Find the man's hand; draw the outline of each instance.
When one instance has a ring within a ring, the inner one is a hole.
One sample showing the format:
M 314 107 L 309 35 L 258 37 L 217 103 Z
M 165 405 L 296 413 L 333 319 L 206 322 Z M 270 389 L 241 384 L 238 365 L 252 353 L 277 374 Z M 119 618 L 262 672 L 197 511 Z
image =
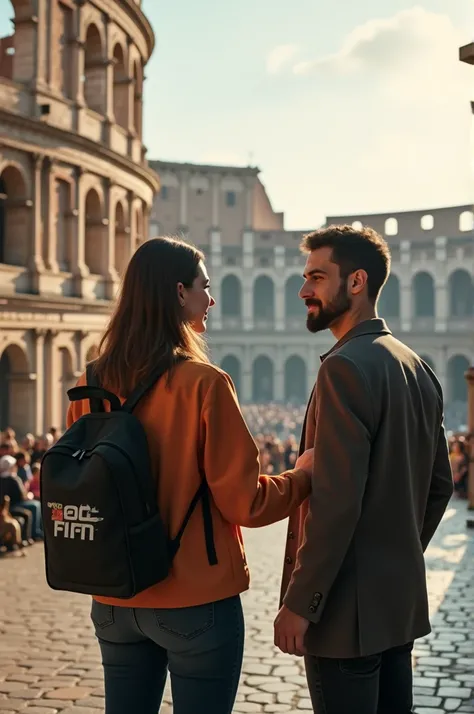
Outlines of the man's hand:
M 303 470 L 307 472 L 311 476 L 313 472 L 314 448 L 311 448 L 307 450 L 297 458 L 294 468 Z
M 302 617 L 292 612 L 283 604 L 274 623 L 274 644 L 284 653 L 300 656 L 306 654 L 304 643 L 304 638 L 309 626 L 309 621 Z

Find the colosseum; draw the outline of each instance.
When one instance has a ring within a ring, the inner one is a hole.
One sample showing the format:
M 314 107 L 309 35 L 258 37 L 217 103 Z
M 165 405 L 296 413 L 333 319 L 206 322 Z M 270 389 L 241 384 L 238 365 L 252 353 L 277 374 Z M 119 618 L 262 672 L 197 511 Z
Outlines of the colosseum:
M 20 432 L 41 433 L 53 426 L 64 427 L 66 392 L 93 354 L 121 276 L 133 251 L 148 235 L 149 217 L 159 178 L 147 165 L 142 138 L 142 99 L 144 68 L 154 48 L 154 33 L 137 0 L 11 0 L 14 33 L 0 41 L 0 426 L 10 424 Z
M 298 297 L 304 261 L 298 249 L 302 232 L 284 231 L 284 215 L 273 210 L 257 169 L 150 162 L 160 175 L 161 191 L 155 198 L 150 229 L 153 235 L 178 233 L 189 237 L 203 249 L 208 258 L 213 293 L 217 303 L 211 312 L 210 337 L 213 359 L 233 376 L 243 402 L 304 402 L 317 373 L 320 356 L 333 342 L 329 332 L 313 335 L 305 330 L 305 308 Z M 421 355 L 434 367 L 445 390 L 447 425 L 454 429 L 466 423 L 466 391 L 465 372 L 474 359 L 474 219 L 472 205 L 429 210 L 382 214 L 329 216 L 325 224 L 342 223 L 372 226 L 388 239 L 392 254 L 392 273 L 379 301 L 379 311 L 396 335 Z

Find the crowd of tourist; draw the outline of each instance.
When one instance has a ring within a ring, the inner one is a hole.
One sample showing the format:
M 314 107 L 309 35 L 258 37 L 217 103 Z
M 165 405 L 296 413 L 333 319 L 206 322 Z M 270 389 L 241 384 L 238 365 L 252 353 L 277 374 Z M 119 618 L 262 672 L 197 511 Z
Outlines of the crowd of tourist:
M 40 462 L 45 453 L 60 437 L 59 429 L 51 428 L 48 433 L 38 437 L 28 434 L 18 440 L 14 429 L 6 428 L 0 435 L 0 553 L 12 550 L 21 550 L 41 540 L 43 535 L 40 502 Z M 250 404 L 242 407 L 245 419 L 258 447 L 262 473 L 277 474 L 293 467 L 298 454 L 299 439 L 304 418 L 305 408 L 270 404 Z M 456 494 L 461 498 L 467 498 L 467 487 L 470 456 L 470 434 L 449 434 L 450 457 Z

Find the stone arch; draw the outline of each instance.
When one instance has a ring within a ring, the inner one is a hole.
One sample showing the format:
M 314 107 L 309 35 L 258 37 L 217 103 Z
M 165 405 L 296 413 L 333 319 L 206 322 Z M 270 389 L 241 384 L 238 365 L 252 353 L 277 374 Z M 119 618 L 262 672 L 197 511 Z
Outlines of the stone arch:
M 461 213 L 459 217 L 459 230 L 462 232 L 468 232 L 474 230 L 474 214 L 472 210 L 468 210 Z
M 30 367 L 27 355 L 23 347 L 16 343 L 10 342 L 4 349 L 0 357 L 0 430 L 10 426 L 20 435 L 34 430 L 33 418 L 35 399 L 35 384 L 30 373 Z
M 462 269 L 458 269 L 451 274 L 448 281 L 449 291 L 450 316 L 457 318 L 467 318 L 474 316 L 474 289 L 472 275 L 466 270 Z
M 304 303 L 299 296 L 299 292 L 301 289 L 303 282 L 302 278 L 298 275 L 294 274 L 288 278 L 285 284 L 285 314 L 287 318 L 298 317 L 304 316 L 305 312 L 305 308 Z
M 398 221 L 396 218 L 392 217 L 387 219 L 386 218 L 384 231 L 386 236 L 394 236 L 398 234 Z
M 240 399 L 241 389 L 242 373 L 242 369 L 240 359 L 233 355 L 227 355 L 222 359 L 221 364 L 221 369 L 227 373 L 231 378 L 233 382 Z
M 392 318 L 400 318 L 400 299 L 401 291 L 399 278 L 393 273 L 391 273 L 381 292 L 377 305 L 378 311 L 381 317 Z
M 113 78 L 113 108 L 115 120 L 117 124 L 124 128 L 128 128 L 129 82 L 126 67 L 125 54 L 121 44 L 117 42 L 114 47 L 113 52 L 114 71 Z
M 428 317 L 430 318 L 435 316 L 435 289 L 434 280 L 431 274 L 425 271 L 421 271 L 415 275 L 412 285 L 414 316 L 423 318 Z
M 274 363 L 268 356 L 262 355 L 254 360 L 252 367 L 252 398 L 255 403 L 265 403 L 272 402 L 274 398 Z
M 242 313 L 242 285 L 240 280 L 235 274 L 228 274 L 223 279 L 221 285 L 221 311 L 223 317 L 240 317 Z
M 135 132 L 140 139 L 142 135 L 142 122 L 143 100 L 143 67 L 141 61 L 135 60 L 133 67 L 134 95 L 134 124 Z
M 85 263 L 92 274 L 101 275 L 104 271 L 106 259 L 107 243 L 107 237 L 105 226 L 102 201 L 96 188 L 91 187 L 86 194 L 85 203 Z
M 106 114 L 106 107 L 107 71 L 104 53 L 104 46 L 100 31 L 95 23 L 91 22 L 87 28 L 85 39 L 85 59 L 84 82 L 84 96 L 87 106 L 94 111 L 102 115 Z
M 17 266 L 27 266 L 31 250 L 31 202 L 28 197 L 27 184 L 23 170 L 17 164 L 7 164 L 3 169 L 0 175 L 0 262 Z
M 270 321 L 274 320 L 275 312 L 275 292 L 274 281 L 267 275 L 262 274 L 257 277 L 254 283 L 253 290 L 253 312 L 255 320 L 261 320 Z
M 284 380 L 285 402 L 296 405 L 304 404 L 307 399 L 307 367 L 304 359 L 297 355 L 293 355 L 286 360 L 284 368 Z
M 470 365 L 469 360 L 463 355 L 454 355 L 449 360 L 447 366 L 448 394 L 448 398 L 451 403 L 456 402 L 467 403 L 467 386 L 465 378 L 465 374 Z
M 116 270 L 119 276 L 124 276 L 130 257 L 130 230 L 128 227 L 127 216 L 128 210 L 122 201 L 117 201 L 115 208 L 115 264 Z

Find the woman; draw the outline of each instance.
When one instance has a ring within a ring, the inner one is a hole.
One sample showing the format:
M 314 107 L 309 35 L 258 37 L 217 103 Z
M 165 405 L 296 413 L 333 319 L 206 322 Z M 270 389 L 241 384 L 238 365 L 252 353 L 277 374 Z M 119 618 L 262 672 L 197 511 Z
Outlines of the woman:
M 182 241 L 162 237 L 145 242 L 135 253 L 127 269 L 118 303 L 102 341 L 94 370 L 100 385 L 124 398 L 160 363 L 166 362 L 168 372 L 134 411 L 146 430 L 153 467 L 157 476 L 157 494 L 160 512 L 166 519 L 171 536 L 175 535 L 204 474 L 209 487 L 217 565 L 209 565 L 201 508 L 195 511 L 185 531 L 169 578 L 127 601 L 101 597 L 94 598 L 91 615 L 100 644 L 104 668 L 107 714 L 155 714 L 160 708 L 168 667 L 172 686 L 174 714 L 231 714 L 237 690 L 243 654 L 244 628 L 240 595 L 249 586 L 249 575 L 239 526 L 258 527 L 286 518 L 309 494 L 312 453 L 306 451 L 292 470 L 279 476 L 261 476 L 257 448 L 243 420 L 232 382 L 226 374 L 209 363 L 203 338 L 210 309 L 214 304 L 202 253 Z M 88 401 L 73 402 L 68 413 L 68 426 L 88 410 Z

